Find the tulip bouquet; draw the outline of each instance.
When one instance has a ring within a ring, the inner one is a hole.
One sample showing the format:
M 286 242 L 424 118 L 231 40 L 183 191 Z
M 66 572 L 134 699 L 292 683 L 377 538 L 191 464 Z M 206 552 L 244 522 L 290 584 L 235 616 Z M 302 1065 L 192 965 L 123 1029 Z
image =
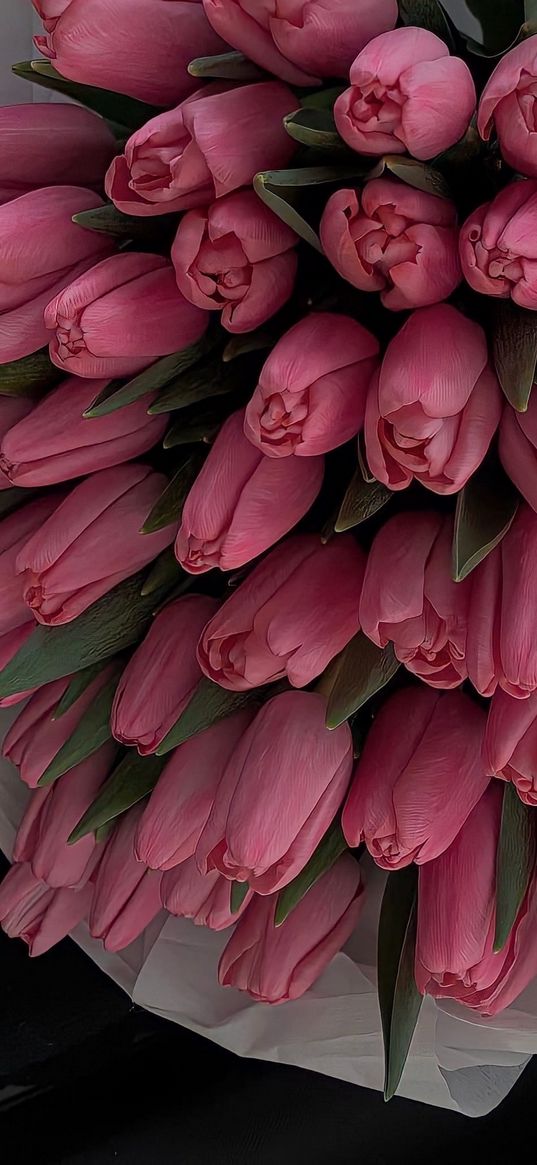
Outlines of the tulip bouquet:
M 472 4 L 482 19 L 483 43 L 472 41 L 466 5 L 432 0 L 32 0 L 43 25 L 37 60 L 14 66 L 19 76 L 71 98 L 76 104 L 28 104 L 0 110 L 0 705 L 22 704 L 2 746 L 30 793 L 0 897 L 1 925 L 39 955 L 85 919 L 93 936 L 114 952 L 131 943 L 162 910 L 228 934 L 217 972 L 220 984 L 248 992 L 259 1003 L 283 1004 L 305 993 L 360 923 L 372 861 L 387 873 L 378 942 L 379 998 L 386 1050 L 386 1096 L 397 1091 L 424 994 L 490 1017 L 509 1006 L 537 974 L 537 389 L 537 3 Z

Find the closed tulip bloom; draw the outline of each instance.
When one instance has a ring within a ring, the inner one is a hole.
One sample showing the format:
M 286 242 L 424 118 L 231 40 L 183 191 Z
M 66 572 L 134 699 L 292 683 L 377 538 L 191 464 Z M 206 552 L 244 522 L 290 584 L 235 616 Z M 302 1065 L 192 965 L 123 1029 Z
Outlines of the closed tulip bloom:
M 9 431 L 13 427 L 33 410 L 35 402 L 31 398 L 25 397 L 16 397 L 2 396 L 0 399 L 0 442 Z M 0 490 L 11 488 L 11 482 L 0 467 Z
M 167 483 L 167 479 L 144 464 L 131 464 L 104 470 L 87 478 L 73 489 L 48 520 L 43 520 L 33 535 L 22 540 L 16 556 L 17 586 L 22 586 L 24 601 L 41 624 L 57 625 L 69 622 L 119 583 L 145 566 L 173 541 L 175 530 L 173 525 L 153 534 L 142 535 L 139 530 Z M 14 517 L 19 519 L 20 511 Z
M 88 913 L 94 888 L 88 885 L 77 891 L 66 888 L 52 889 L 34 876 L 28 863 L 17 863 L 11 867 L 0 886 L 0 925 L 8 937 L 21 939 L 28 945 L 30 958 L 43 954 L 69 934 Z
M 315 535 L 298 535 L 277 547 L 261 562 L 215 613 L 203 631 L 198 648 L 198 660 L 206 676 L 231 691 L 243 691 L 286 677 L 294 687 L 303 688 L 316 678 L 359 630 L 359 603 L 365 568 L 365 557 L 351 535 L 334 539 L 324 546 Z
M 226 768 L 196 850 L 197 865 L 202 873 L 215 869 L 229 878 L 248 883 L 259 894 L 270 894 L 288 884 L 304 867 L 335 816 L 348 788 L 352 767 L 353 748 L 351 733 L 347 722 L 331 732 L 325 727 L 326 702 L 319 693 L 287 692 L 274 697 L 264 705 L 242 737 Z
M 514 182 L 499 193 L 495 199 L 474 211 L 463 226 L 460 237 L 460 257 L 465 278 L 473 289 L 484 294 L 504 298 L 512 298 L 514 302 L 527 309 L 537 310 L 537 245 L 534 239 L 534 225 L 537 218 L 537 180 Z
M 381 178 L 366 183 L 362 191 L 347 189 L 336 191 L 328 200 L 321 220 L 320 233 L 325 254 L 340 275 L 355 287 L 367 292 L 380 291 L 382 304 L 393 311 L 421 307 L 439 302 L 449 297 L 461 281 L 462 276 L 458 253 L 457 212 L 452 202 L 391 179 Z
M 199 340 L 207 328 L 207 315 L 186 301 L 177 288 L 172 264 L 160 255 L 130 252 L 114 256 L 98 264 L 70 284 L 46 306 L 44 317 L 46 328 L 54 334 L 50 340 L 50 355 L 53 363 L 66 372 L 85 377 L 119 377 L 133 375 L 160 357 L 180 351 Z
M 447 495 L 459 492 L 483 460 L 500 420 L 502 404 L 502 395 L 496 374 L 488 360 L 487 342 L 483 329 L 450 305 L 439 304 L 414 312 L 388 346 L 380 371 L 373 376 L 368 394 L 364 429 L 368 464 L 373 474 L 392 490 L 405 489 L 415 479 L 433 493 Z
M 34 38 L 35 45 L 63 76 L 78 83 L 116 91 L 155 105 L 168 106 L 180 100 L 200 84 L 186 71 L 190 60 L 196 57 L 221 53 L 227 48 L 208 23 L 200 0 L 95 0 L 88 4 L 86 0 L 31 0 L 44 25 L 44 33 Z M 117 51 L 120 30 L 121 51 Z
M 0 136 L 3 146 L 0 162 L 0 187 L 10 187 L 19 194 L 41 187 L 70 184 L 101 188 L 106 170 L 117 151 L 115 138 L 104 119 L 78 105 L 48 102 L 5 106 L 0 109 Z
M 32 501 L 0 522 L 0 637 L 19 629 L 31 618 L 24 598 L 22 582 L 16 571 L 16 564 L 18 556 L 30 537 L 41 528 L 57 507 L 63 496 L 61 493 L 42 497 Z
M 529 806 L 537 806 L 537 768 L 535 761 L 537 754 L 537 692 L 531 693 L 527 700 L 516 699 L 501 690 L 497 690 L 491 701 L 483 747 L 483 759 L 487 772 L 506 781 L 513 783 L 522 801 Z
M 218 974 L 220 984 L 245 991 L 257 1002 L 278 1004 L 300 997 L 317 979 L 350 937 L 357 923 L 363 904 L 363 893 L 359 865 L 351 855 L 345 854 L 319 880 L 303 898 L 281 926 L 274 926 L 276 897 L 254 898 L 235 929 L 220 958 Z
M 494 127 L 498 138 L 503 157 L 514 170 L 533 178 L 537 178 L 537 138 L 535 127 L 537 88 L 537 35 L 525 39 L 502 57 L 490 77 L 481 97 L 478 113 L 478 129 L 483 139 L 488 142 Z
M 230 910 L 230 882 L 215 870 L 203 875 L 198 870 L 195 860 L 192 856 L 163 875 L 161 885 L 161 895 L 162 905 L 173 915 L 190 919 L 197 925 L 205 926 L 212 930 L 219 931 L 232 926 L 244 912 L 253 896 L 253 891 L 248 891 L 240 907 L 234 914 Z
M 0 207 L 0 364 L 19 359 L 36 351 L 49 341 L 44 319 L 44 311 L 50 299 L 80 274 L 114 250 L 114 244 L 104 234 L 85 230 L 72 221 L 74 214 L 102 205 L 102 200 L 91 190 L 75 186 L 52 186 L 25 193 Z
M 378 361 L 379 344 L 376 338 L 362 326 L 345 315 L 321 312 L 311 314 L 298 322 L 276 344 L 261 370 L 258 385 L 246 410 L 245 435 L 269 457 L 316 456 L 336 448 L 357 434 L 363 424 L 368 384 Z
M 95 877 L 95 888 L 89 918 L 89 927 L 92 937 L 102 940 L 106 950 L 115 952 L 123 949 L 136 939 L 161 910 L 160 890 L 161 874 L 148 870 L 144 864 L 136 860 L 134 853 L 134 840 L 136 829 L 143 811 L 143 805 L 136 805 L 123 815 L 105 846 Z
M 292 529 L 310 508 L 321 487 L 324 470 L 323 457 L 282 461 L 266 458 L 244 435 L 244 410 L 231 415 L 223 426 L 184 504 L 181 524 L 175 546 L 176 557 L 185 570 L 194 574 L 203 573 L 215 567 L 225 571 L 233 570 L 257 557 Z
M 28 612 L 26 611 L 25 621 L 18 627 L 9 632 L 0 635 L 0 673 L 14 657 L 27 639 L 37 627 L 33 617 L 27 618 Z M 35 689 L 24 691 L 0 699 L 0 708 L 13 706 L 30 696 Z
M 116 739 L 125 745 L 137 747 L 141 756 L 155 752 L 189 702 L 201 678 L 196 656 L 196 646 L 203 627 L 216 610 L 217 601 L 206 596 L 188 595 L 170 603 L 155 617 L 149 631 L 125 668 L 118 685 L 111 714 L 112 731 Z
M 264 205 L 252 190 L 243 190 L 226 196 L 212 204 L 207 210 L 195 209 L 186 214 L 181 221 L 172 249 L 172 255 L 178 287 L 187 300 L 204 310 L 221 310 L 221 323 L 229 331 L 238 333 L 255 329 L 278 311 L 289 298 L 293 290 L 297 267 L 296 234 Z
M 491 780 L 485 773 L 481 755 L 485 716 L 481 708 L 462 692 L 439 693 L 421 686 L 401 690 L 387 700 L 374 720 L 358 763 L 342 817 L 342 828 L 349 846 L 355 847 L 364 841 L 377 864 L 387 870 L 400 869 L 414 862 L 420 865 L 435 858 L 450 845 Z
M 506 472 L 533 510 L 537 512 L 537 394 L 533 390 L 526 412 L 522 413 L 514 410 L 509 404 L 505 404 L 499 430 L 499 453 L 502 464 Z
M 176 108 L 155 117 L 134 133 L 126 143 L 124 154 L 116 158 L 109 169 L 106 180 L 106 192 L 120 210 L 135 215 L 155 215 L 206 205 L 240 187 L 250 185 L 257 171 L 286 166 L 297 146 L 284 129 L 283 118 L 297 108 L 297 97 L 281 82 L 269 81 L 240 87 L 217 83 L 199 90 Z
M 8 486 L 39 487 L 61 482 L 116 465 L 147 452 L 162 436 L 169 420 L 166 415 L 149 417 L 147 413 L 149 400 L 147 396 L 106 416 L 86 419 L 83 415 L 107 384 L 107 380 L 87 380 L 75 376 L 68 378 L 56 389 L 45 396 L 29 413 L 28 405 L 13 422 L 5 434 L 1 434 L 0 453 L 0 473 Z M 3 418 L 2 401 L 0 401 L 0 432 Z M 18 402 L 25 398 L 11 398 Z

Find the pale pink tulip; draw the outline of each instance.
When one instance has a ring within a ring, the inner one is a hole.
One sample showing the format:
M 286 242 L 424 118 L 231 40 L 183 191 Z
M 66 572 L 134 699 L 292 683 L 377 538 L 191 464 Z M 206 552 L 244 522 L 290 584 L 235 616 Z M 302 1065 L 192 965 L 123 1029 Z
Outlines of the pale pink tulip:
M 382 647 L 392 641 L 396 656 L 408 669 L 432 687 L 446 689 L 458 687 L 467 676 L 466 642 L 471 580 L 455 584 L 451 578 L 451 548 L 453 533 L 453 518 L 434 512 L 400 513 L 386 522 L 375 537 L 368 559 L 360 603 L 359 616 L 362 629 L 373 642 Z
M 502 395 L 496 374 L 488 360 L 487 341 L 482 328 L 447 303 L 414 311 L 388 346 L 380 371 L 373 376 L 368 394 L 365 421 L 365 438 L 368 463 L 372 473 L 392 490 L 403 490 L 415 479 L 432 492 L 447 495 L 459 492 L 483 460 L 500 420 Z
M 39 187 L 72 184 L 101 189 L 105 172 L 117 150 L 115 138 L 104 119 L 78 105 L 48 102 L 11 105 L 0 108 L 0 136 L 3 146 L 0 161 L 0 188 L 12 187 L 13 197 Z
M 147 869 L 144 864 L 136 860 L 134 853 L 134 840 L 136 829 L 143 811 L 143 805 L 136 805 L 121 817 L 105 847 L 94 878 L 95 888 L 89 918 L 89 927 L 92 937 L 102 940 L 106 950 L 115 952 L 123 949 L 136 939 L 161 910 L 160 890 L 161 884 L 161 874 Z
M 316 678 L 359 630 L 359 604 L 366 558 L 351 535 L 331 540 L 324 546 L 315 535 L 297 535 L 274 549 L 230 596 L 205 627 L 198 646 L 198 660 L 206 676 L 229 690 L 243 691 L 286 677 L 294 687 L 304 687 Z
M 0 396 L 0 443 L 4 438 L 8 432 L 33 410 L 35 404 L 34 400 L 28 397 L 18 397 Z M 0 490 L 11 488 L 12 483 L 0 467 Z
M 535 761 L 537 754 L 537 692 L 532 692 L 527 700 L 516 699 L 501 690 L 497 690 L 491 701 L 483 747 L 483 759 L 487 772 L 506 781 L 512 782 L 523 802 L 531 806 L 537 806 L 537 767 Z
M 28 945 L 30 958 L 43 954 L 70 933 L 87 914 L 92 899 L 93 887 L 88 884 L 78 891 L 66 888 L 52 889 L 34 876 L 28 863 L 17 863 L 10 868 L 0 887 L 0 925 L 9 938 L 20 938 Z
M 294 691 L 275 696 L 264 705 L 242 737 L 227 765 L 196 850 L 197 865 L 202 873 L 216 869 L 229 878 L 248 882 L 257 893 L 270 894 L 288 884 L 306 864 L 337 812 L 347 791 L 352 768 L 353 749 L 351 733 L 347 722 L 331 732 L 325 727 L 326 701 L 319 693 Z
M 161 255 L 129 252 L 102 261 L 64 288 L 46 307 L 44 317 L 46 328 L 54 333 L 50 341 L 50 355 L 53 363 L 66 372 L 85 377 L 120 377 L 133 375 L 160 357 L 180 351 L 199 340 L 207 328 L 208 318 L 205 313 L 186 301 L 177 288 L 172 264 Z
M 6 667 L 36 628 L 35 620 L 31 617 L 23 622 L 20 626 L 9 632 L 0 635 L 0 672 Z M 9 707 L 18 703 L 30 696 L 36 689 L 32 689 L 5 697 L 0 699 L 0 707 Z
M 499 453 L 502 464 L 506 472 L 533 510 L 537 512 L 537 394 L 534 390 L 530 397 L 527 411 L 523 413 L 514 410 L 509 404 L 505 404 L 499 430 Z
M 292 529 L 312 505 L 322 485 L 324 466 L 324 457 L 294 458 L 286 460 L 267 458 L 244 436 L 244 410 L 231 415 L 223 426 L 184 504 L 181 524 L 175 546 L 176 557 L 185 570 L 194 574 L 203 573 L 215 567 L 225 571 L 235 569 L 257 557 Z
M 44 34 L 34 37 L 35 45 L 63 76 L 78 83 L 116 91 L 158 106 L 172 105 L 193 90 L 199 83 L 187 73 L 188 64 L 192 58 L 225 52 L 227 47 L 209 25 L 199 0 L 93 0 L 88 4 L 87 0 L 31 0 L 44 25 Z
M 203 309 L 221 311 L 221 323 L 230 332 L 239 333 L 257 328 L 282 307 L 292 294 L 297 269 L 296 234 L 263 204 L 253 190 L 244 190 L 227 195 L 213 203 L 209 208 L 192 210 L 181 219 L 171 254 L 179 289 L 188 301 Z
M 233 925 L 244 912 L 253 896 L 253 891 L 248 891 L 240 907 L 235 913 L 231 912 L 230 903 L 231 883 L 215 870 L 202 875 L 198 870 L 195 860 L 192 856 L 163 875 L 161 885 L 161 896 L 162 904 L 172 915 L 191 919 L 195 925 L 202 925 L 218 932 Z
M 216 83 L 198 91 L 176 108 L 152 119 L 128 139 L 124 153 L 113 161 L 106 178 L 106 192 L 120 210 L 135 215 L 154 215 L 206 205 L 240 187 L 250 185 L 257 171 L 285 167 L 297 147 L 283 126 L 283 118 L 297 108 L 297 97 L 281 82 L 268 81 L 239 87 L 223 83 Z
M 35 499 L 0 522 L 0 636 L 4 636 L 9 632 L 19 631 L 22 642 L 25 637 L 20 629 L 31 618 L 23 595 L 23 585 L 16 569 L 17 557 L 33 534 L 40 531 L 46 521 L 53 515 L 64 495 L 57 493 Z
M 153 534 L 141 535 L 140 529 L 152 507 L 163 492 L 168 480 L 145 465 L 135 463 L 102 470 L 75 486 L 59 506 L 46 497 L 41 504 L 49 506 L 48 513 L 54 510 L 51 517 L 42 521 L 31 537 L 19 538 L 16 553 L 16 585 L 23 590 L 24 601 L 41 624 L 56 625 L 69 622 L 120 582 L 149 563 L 174 540 L 175 526 L 171 525 Z M 12 517 L 19 519 L 21 511 Z
M 377 864 L 387 870 L 400 869 L 414 862 L 420 865 L 435 858 L 449 847 L 489 783 L 480 755 L 486 719 L 483 710 L 467 696 L 460 692 L 438 693 L 420 685 L 398 691 L 383 704 L 368 734 L 343 811 L 342 826 L 348 844 L 354 848 L 364 841 Z
M 350 937 L 357 923 L 363 904 L 363 893 L 359 865 L 351 855 L 343 855 L 304 897 L 280 927 L 274 927 L 276 897 L 255 897 L 239 922 L 221 956 L 218 971 L 219 983 L 248 992 L 256 1001 L 275 1004 L 298 998 L 312 985 Z
M 511 298 L 523 308 L 537 310 L 537 245 L 534 240 L 535 224 L 537 220 L 537 181 L 515 181 L 501 191 L 494 200 L 480 207 L 471 214 L 462 228 L 460 236 L 460 255 L 464 276 L 473 289 L 484 294 L 504 298 Z
M 350 69 L 351 86 L 335 102 L 334 113 L 338 131 L 348 145 L 362 154 L 373 155 L 409 153 L 419 160 L 431 159 L 455 144 L 466 132 L 476 105 L 475 85 L 468 67 L 461 58 L 450 56 L 445 42 L 431 32 L 419 27 L 401 27 L 376 37 L 359 53 Z
M 461 281 L 462 276 L 458 253 L 457 211 L 452 202 L 388 178 L 380 178 L 366 183 L 362 191 L 351 189 L 339 189 L 328 200 L 320 223 L 320 235 L 325 254 L 339 274 L 355 287 L 368 292 L 380 291 L 383 305 L 393 311 L 421 307 L 439 302 L 449 297 Z
M 536 100 L 537 96 L 537 35 L 525 39 L 501 58 L 483 91 L 478 110 L 478 129 L 484 141 L 488 141 L 495 127 L 503 157 L 514 170 L 533 178 L 537 178 Z
M 313 313 L 299 321 L 277 342 L 262 368 L 256 390 L 246 409 L 244 434 L 267 456 L 276 458 L 294 455 L 304 457 L 317 456 L 339 446 L 357 434 L 363 424 L 368 384 L 378 362 L 379 343 L 374 336 L 350 317 L 329 312 Z

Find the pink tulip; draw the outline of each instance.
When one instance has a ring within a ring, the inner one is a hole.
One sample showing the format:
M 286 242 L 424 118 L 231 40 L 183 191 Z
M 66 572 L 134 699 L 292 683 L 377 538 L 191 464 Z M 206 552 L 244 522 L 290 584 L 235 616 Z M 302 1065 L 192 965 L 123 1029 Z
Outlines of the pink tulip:
M 253 891 L 248 891 L 238 911 L 231 914 L 230 899 L 231 888 L 229 880 L 215 871 L 204 874 L 200 874 L 193 856 L 162 875 L 161 894 L 162 905 L 174 916 L 192 919 L 195 925 L 205 926 L 218 932 L 233 925 L 244 912 L 253 896 Z
M 312 505 L 321 487 L 325 460 L 321 457 L 283 461 L 268 459 L 244 437 L 244 411 L 239 411 L 231 415 L 223 426 L 184 504 L 181 524 L 175 546 L 176 557 L 185 570 L 194 574 L 203 573 L 215 567 L 225 571 L 235 569 L 257 557 L 292 529 Z
M 207 328 L 207 315 L 186 301 L 177 288 L 172 265 L 162 255 L 128 252 L 103 261 L 71 283 L 46 306 L 44 317 L 46 328 L 54 334 L 50 341 L 50 355 L 53 363 L 66 372 L 85 377 L 120 377 L 133 375 L 158 358 L 182 350 L 199 340 Z
M 25 397 L 18 397 L 0 396 L 0 442 L 13 427 L 33 410 L 35 402 L 31 398 Z M 0 491 L 11 487 L 11 482 L 0 467 Z
M 255 329 L 278 311 L 292 294 L 297 269 L 296 234 L 265 206 L 252 190 L 243 190 L 220 198 L 207 209 L 190 210 L 182 219 L 172 248 L 172 257 L 179 289 L 188 301 L 203 309 L 221 311 L 221 322 L 228 331 L 241 333 Z
M 501 58 L 483 91 L 478 110 L 478 130 L 485 141 L 489 140 L 493 128 L 495 128 L 503 157 L 514 170 L 533 178 L 537 178 L 537 142 L 535 134 L 535 103 L 537 92 L 537 36 L 530 36 Z
M 420 992 L 436 997 L 452 999 L 485 1015 L 496 1015 L 512 1003 L 537 974 L 537 881 L 533 879 L 508 940 L 500 952 L 494 954 L 496 867 L 496 851 L 500 824 L 501 796 L 499 787 L 493 782 L 450 847 L 439 859 L 420 867 L 415 975 Z
M 145 566 L 173 541 L 175 530 L 173 525 L 150 535 L 140 535 L 140 528 L 167 484 L 167 478 L 144 465 L 134 463 L 103 470 L 87 478 L 73 489 L 48 520 L 43 520 L 31 538 L 20 539 L 16 552 L 17 588 L 22 585 L 24 600 L 41 624 L 57 625 L 69 622 L 119 583 Z M 48 497 L 42 500 L 49 505 L 49 514 L 54 507 Z M 19 520 L 20 511 L 12 517 Z
M 505 405 L 499 429 L 499 453 L 504 469 L 532 509 L 537 512 L 537 395 L 534 391 L 530 397 L 527 411 L 523 413 L 515 411 L 509 404 Z
M 414 862 L 420 865 L 435 858 L 449 847 L 490 782 L 480 757 L 486 716 L 477 704 L 461 692 L 437 693 L 422 685 L 398 691 L 387 700 L 374 720 L 358 763 L 342 817 L 343 832 L 349 845 L 356 848 L 363 840 L 378 865 L 387 870 L 400 869 Z
M 524 180 L 512 183 L 500 192 L 495 199 L 474 211 L 463 226 L 460 237 L 460 255 L 464 276 L 473 289 L 484 294 L 504 298 L 511 298 L 522 307 L 537 310 L 537 246 L 534 242 L 534 225 L 537 218 L 537 181 Z
M 229 43 L 263 68 L 293 85 L 303 86 L 318 83 L 321 77 L 346 77 L 355 55 L 374 37 L 394 27 L 397 20 L 397 0 L 281 0 L 256 4 L 248 0 L 203 0 L 206 13 L 213 28 Z
M 49 300 L 95 263 L 115 249 L 110 237 L 98 232 L 85 230 L 72 221 L 73 215 L 102 205 L 102 201 L 93 191 L 75 186 L 55 186 L 31 191 L 16 198 L 0 207 L 0 364 L 19 359 L 36 351 L 49 341 L 42 315 Z
M 353 189 L 339 189 L 328 200 L 321 220 L 320 233 L 325 254 L 340 275 L 355 287 L 368 292 L 380 291 L 382 304 L 393 311 L 425 306 L 439 302 L 449 297 L 461 281 L 456 208 L 449 200 L 432 195 L 392 179 L 380 178 L 366 183 L 361 193 Z
M 121 677 L 115 696 L 111 718 L 112 731 L 116 739 L 125 745 L 137 747 L 141 756 L 155 752 L 188 704 L 201 678 L 195 652 L 198 640 L 207 619 L 211 617 L 217 606 L 217 601 L 206 596 L 193 595 L 183 597 L 167 605 L 156 617 L 146 636 L 131 658 Z
M 8 730 L 2 746 L 2 755 L 15 764 L 21 778 L 28 787 L 35 788 L 48 766 L 75 730 L 103 686 L 111 677 L 113 670 L 108 666 L 97 676 L 67 712 L 58 719 L 54 719 L 54 713 L 72 677 L 57 680 L 42 687 L 35 693 Z
M 0 672 L 6 667 L 36 628 L 35 620 L 31 616 L 17 628 L 0 636 Z M 0 707 L 9 707 L 15 705 L 33 694 L 34 689 L 6 696 L 0 699 Z
M 351 732 L 347 723 L 330 732 L 325 726 L 326 702 L 320 694 L 309 692 L 287 692 L 274 697 L 264 705 L 242 737 L 225 770 L 196 850 L 197 866 L 203 874 L 215 868 L 226 877 L 250 884 L 259 894 L 270 894 L 288 884 L 304 867 L 333 819 L 347 791 L 352 768 L 353 749 Z
M 148 869 L 135 858 L 133 845 L 136 829 L 143 811 L 143 805 L 136 805 L 122 816 L 112 835 L 107 842 L 95 876 L 95 889 L 89 919 L 89 927 L 92 937 L 102 939 L 106 950 L 116 952 L 123 949 L 136 939 L 161 910 L 160 890 L 161 884 L 161 874 Z
M 61 502 L 63 494 L 51 494 L 32 501 L 0 522 L 0 636 L 4 636 L 9 632 L 19 631 L 21 641 L 15 650 L 20 646 L 24 638 L 20 630 L 30 617 L 24 598 L 22 582 L 16 571 L 16 563 L 18 556 L 31 536 L 39 531 Z
M 13 197 L 40 187 L 70 184 L 101 188 L 106 170 L 117 150 L 115 139 L 106 122 L 101 118 L 78 105 L 48 102 L 7 106 L 0 108 L 0 136 L 3 146 L 0 162 L 0 186 L 13 188 Z
M 377 533 L 368 557 L 360 604 L 359 615 L 362 629 L 373 642 L 382 647 L 392 641 L 396 656 L 409 670 L 432 687 L 446 689 L 458 687 L 466 677 L 466 640 L 471 579 L 457 584 L 451 580 L 451 547 L 453 532 L 452 518 L 432 512 L 398 514 L 386 522 Z
M 401 27 L 376 37 L 359 53 L 350 69 L 351 86 L 336 101 L 334 111 L 337 129 L 344 140 L 352 149 L 367 155 L 398 154 L 407 152 L 419 160 L 428 160 L 452 146 L 465 134 L 476 106 L 475 86 L 467 65 L 460 58 L 451 56 L 445 43 L 433 33 L 421 28 Z
M 115 753 L 114 745 L 109 742 L 61 777 L 51 786 L 34 789 L 18 829 L 13 854 L 14 861 L 28 861 L 35 876 L 55 889 L 64 886 L 77 889 L 86 884 L 93 872 L 100 853 L 93 832 L 70 846 L 68 838 L 96 797 L 109 772 Z
M 522 801 L 529 806 L 537 806 L 537 771 L 535 763 L 537 752 L 537 692 L 532 692 L 527 700 L 515 699 L 501 690 L 497 690 L 491 701 L 483 747 L 483 759 L 486 770 L 492 775 L 513 783 Z
M 488 360 L 487 341 L 482 328 L 448 304 L 440 304 L 414 312 L 388 346 L 380 371 L 372 378 L 367 401 L 365 427 L 367 458 L 372 473 L 392 490 L 403 490 L 415 479 L 432 492 L 447 495 L 459 492 L 483 460 L 500 420 L 502 396 L 496 374 Z
M 85 419 L 83 415 L 107 384 L 107 380 L 86 380 L 76 376 L 67 378 L 56 390 L 49 393 L 29 412 L 28 406 L 12 422 L 5 434 L 1 432 L 3 419 L 2 403 L 0 399 L 0 472 L 8 486 L 40 487 L 64 481 L 119 464 L 148 451 L 162 437 L 168 422 L 167 415 L 148 417 L 147 408 L 154 398 L 145 397 L 104 417 Z M 25 398 L 11 398 L 22 403 Z
M 34 37 L 35 45 L 63 76 L 78 83 L 116 91 L 155 105 L 169 106 L 180 100 L 199 84 L 186 71 L 190 60 L 197 57 L 222 53 L 227 48 L 209 25 L 199 0 L 93 0 L 88 4 L 87 0 L 31 0 L 44 25 L 44 35 Z
M 351 536 L 344 536 L 323 545 L 315 535 L 297 535 L 274 549 L 230 596 L 205 627 L 198 648 L 198 659 L 205 676 L 231 691 L 243 691 L 287 677 L 294 687 L 305 687 L 316 678 L 360 629 L 358 608 L 365 567 L 365 556 Z
M 377 339 L 361 325 L 345 315 L 322 312 L 313 313 L 299 321 L 276 344 L 261 370 L 258 385 L 246 410 L 245 435 L 267 456 L 277 458 L 292 455 L 307 457 L 319 455 L 339 446 L 357 434 L 363 423 L 368 383 L 377 365 L 379 347 Z
M 35 878 L 28 863 L 19 863 L 12 866 L 0 885 L 0 925 L 9 938 L 21 938 L 28 945 L 30 958 L 43 954 L 70 933 L 86 915 L 90 906 L 93 890 L 88 884 L 79 891 L 63 888 L 54 890 Z
M 258 171 L 285 166 L 294 152 L 295 144 L 285 130 L 282 119 L 297 107 L 297 99 L 285 85 L 274 80 L 240 87 L 217 83 L 198 91 L 177 107 L 152 119 L 130 137 L 125 146 L 125 153 L 114 160 L 107 174 L 106 192 L 120 210 L 131 214 L 156 215 L 205 205 L 242 186 L 249 186 Z
M 305 993 L 348 940 L 356 925 L 363 905 L 363 893 L 359 865 L 351 855 L 346 854 L 314 885 L 280 927 L 274 927 L 276 896 L 264 898 L 255 897 L 236 927 L 221 956 L 218 971 L 221 986 L 232 986 L 249 993 L 256 1001 L 275 1004 L 298 998 Z

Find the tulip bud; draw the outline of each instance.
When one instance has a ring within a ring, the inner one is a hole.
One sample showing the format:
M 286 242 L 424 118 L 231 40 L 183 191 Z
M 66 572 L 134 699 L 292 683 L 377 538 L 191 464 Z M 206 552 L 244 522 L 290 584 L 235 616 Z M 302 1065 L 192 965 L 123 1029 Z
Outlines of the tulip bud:
M 231 886 L 229 880 L 215 871 L 202 875 L 197 868 L 194 858 L 192 857 L 162 875 L 161 896 L 163 906 L 174 916 L 192 919 L 195 925 L 207 927 L 212 930 L 219 931 L 232 926 L 244 912 L 253 896 L 253 891 L 248 891 L 238 911 L 231 913 L 230 896 Z
M 499 429 L 499 455 L 504 469 L 514 484 L 533 510 L 537 513 L 537 394 L 533 391 L 529 401 L 527 411 L 523 413 L 514 410 L 509 404 L 505 405 Z
M 88 884 L 78 891 L 66 888 L 52 889 L 34 876 L 28 863 L 19 863 L 12 866 L 0 885 L 0 925 L 9 938 L 20 938 L 28 944 L 30 957 L 36 957 L 43 954 L 69 934 L 88 913 L 94 888 Z
M 4 396 L 0 398 L 0 443 L 4 438 L 8 432 L 33 410 L 34 402 L 31 398 L 25 397 L 14 397 Z M 0 467 L 0 491 L 11 487 L 11 482 Z
M 161 874 L 148 869 L 135 858 L 133 845 L 136 828 L 143 811 L 143 805 L 136 805 L 122 816 L 112 835 L 107 842 L 95 876 L 95 888 L 89 918 L 89 927 L 92 937 L 102 939 L 106 951 L 116 952 L 130 945 L 159 913 L 161 908 L 160 894 Z
M 35 620 L 31 617 L 15 629 L 0 636 L 0 673 L 14 657 L 27 639 L 36 628 Z M 18 703 L 33 694 L 34 689 L 3 697 L 0 701 L 0 707 L 9 707 Z
M 64 495 L 58 493 L 44 496 L 30 502 L 0 522 L 0 637 L 19 629 L 29 620 L 30 616 L 24 597 L 22 582 L 16 571 L 17 558 L 31 536 L 40 530 L 58 506 Z
M 78 105 L 63 103 L 44 102 L 5 106 L 0 109 L 0 138 L 4 144 L 0 160 L 0 187 L 12 187 L 12 197 L 43 187 L 72 184 L 101 189 L 105 172 L 117 150 L 115 138 L 104 119 Z
M 506 781 L 513 783 L 521 800 L 531 806 L 537 806 L 537 773 L 534 761 L 537 745 L 537 692 L 532 692 L 526 700 L 516 699 L 498 689 L 491 700 L 483 747 L 483 760 L 487 772 Z
M 537 35 L 524 39 L 513 49 L 502 56 L 485 87 L 480 100 L 477 125 L 482 138 L 488 142 L 494 127 L 496 132 L 504 159 L 514 170 L 533 178 L 537 178 L 537 143 L 535 139 L 535 89 L 537 78 Z
M 536 249 L 533 243 L 534 222 L 537 209 L 537 181 L 524 180 L 512 183 L 499 193 L 493 201 L 480 207 L 472 213 L 462 228 L 460 238 L 460 257 L 465 278 L 473 289 L 484 294 L 504 298 L 511 298 L 522 307 L 533 310 L 537 309 L 537 274 L 535 270 Z

